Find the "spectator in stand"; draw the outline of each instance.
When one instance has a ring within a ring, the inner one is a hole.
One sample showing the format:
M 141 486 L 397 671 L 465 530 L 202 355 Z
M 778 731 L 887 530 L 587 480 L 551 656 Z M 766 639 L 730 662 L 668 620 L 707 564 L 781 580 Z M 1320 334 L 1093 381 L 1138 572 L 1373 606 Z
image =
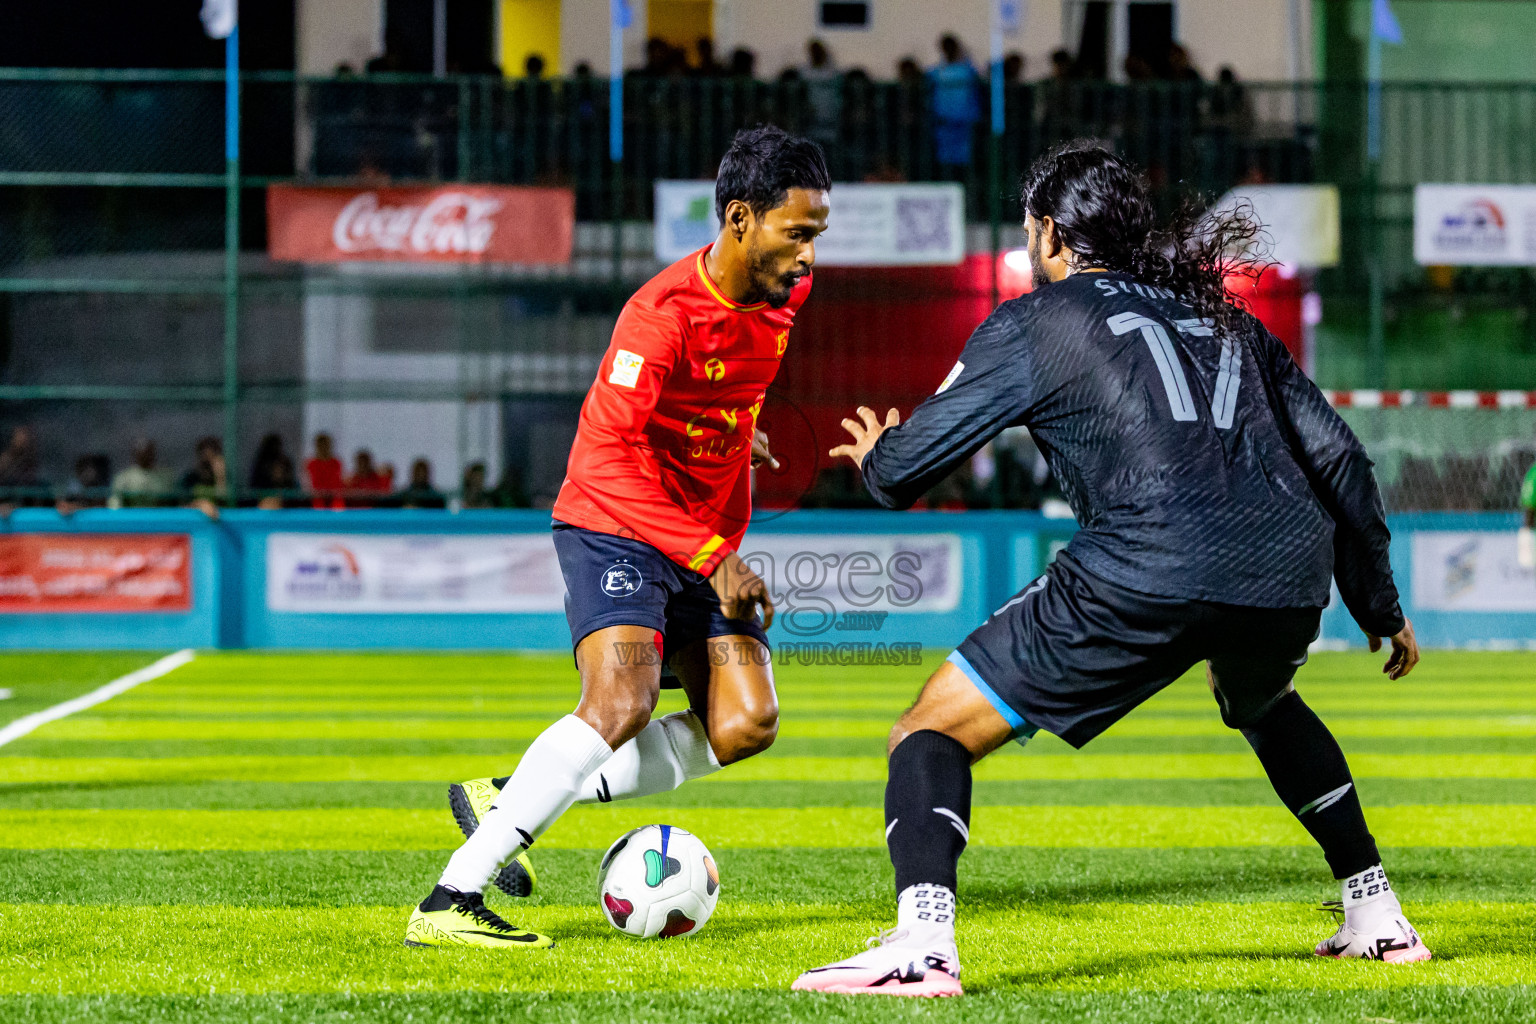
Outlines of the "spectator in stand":
M 141 438 L 135 444 L 132 457 L 132 465 L 118 473 L 113 479 L 109 504 L 113 507 L 152 507 L 167 504 L 175 494 L 175 482 L 171 471 L 157 466 L 157 450 L 153 441 Z
M 927 73 L 931 86 L 930 100 L 933 123 L 934 148 L 941 175 L 952 178 L 962 178 L 969 169 L 973 159 L 973 133 L 981 114 L 977 72 L 965 54 L 958 38 L 950 33 L 938 40 L 943 62 Z
M 525 60 L 524 67 L 524 78 L 531 80 L 541 80 L 547 63 L 541 54 L 530 54 Z
M 729 73 L 732 77 L 743 79 L 755 79 L 755 71 L 756 57 L 754 52 L 745 48 L 738 47 L 732 51 L 730 60 Z
M 801 77 L 807 84 L 807 95 L 810 112 L 808 134 L 828 151 L 829 156 L 836 156 L 840 132 L 842 113 L 842 76 L 832 61 L 828 49 L 822 40 L 813 38 L 807 44 L 807 65 L 800 70 Z
M 257 492 L 265 492 L 291 490 L 294 484 L 295 475 L 292 461 L 286 453 L 281 434 L 269 433 L 262 438 L 254 459 L 250 476 L 250 487 Z
M 463 509 L 482 509 L 491 508 L 495 506 L 494 496 L 487 489 L 487 473 L 485 463 L 476 461 L 465 468 L 459 498 L 459 507 Z
M 60 515 L 68 515 L 80 508 L 105 506 L 109 497 L 111 477 L 110 460 L 104 452 L 79 456 L 75 461 L 74 474 L 59 498 L 56 507 Z
M 506 465 L 496 488 L 492 493 L 493 501 L 497 507 L 508 508 L 524 508 L 531 507 L 531 502 L 525 490 L 522 472 L 516 465 Z
M 30 427 L 18 426 L 12 429 L 10 440 L 6 448 L 0 452 L 0 502 L 15 504 L 28 504 L 40 500 L 42 483 L 39 478 L 35 439 Z
M 1168 76 L 1171 81 L 1197 85 L 1203 83 L 1204 79 L 1194 66 L 1188 50 L 1182 45 L 1178 43 L 1172 43 L 1169 49 L 1167 61 L 1168 67 Z
M 690 70 L 693 76 L 702 78 L 717 77 L 723 73 L 724 69 L 716 59 L 713 40 L 709 37 L 700 37 L 695 44 L 695 66 Z
M 1074 111 L 1077 99 L 1075 95 L 1075 62 L 1070 52 L 1064 49 L 1056 49 L 1051 55 L 1051 76 L 1043 86 L 1043 107 L 1041 117 L 1041 128 L 1044 144 L 1052 144 L 1076 135 Z
M 1244 86 L 1238 81 L 1234 70 L 1229 66 L 1224 66 L 1219 70 L 1217 82 L 1209 94 L 1209 119 L 1211 128 L 1235 140 L 1245 139 L 1253 132 L 1254 114 L 1251 102 Z
M 353 470 L 345 483 L 348 505 L 360 507 L 371 507 L 377 505 L 380 497 L 389 495 L 392 490 L 392 473 L 386 473 L 375 467 L 371 452 L 367 449 L 360 449 L 355 453 Z
M 1005 56 L 1002 65 L 1003 78 L 1006 84 L 1013 85 L 1023 82 L 1026 64 L 1024 55 L 1014 50 Z
M 180 485 L 191 504 L 216 517 L 218 505 L 226 502 L 229 496 L 226 464 L 220 439 L 208 436 L 199 440 L 195 446 L 195 465 L 182 476 Z
M 342 492 L 345 486 L 343 464 L 334 454 L 332 436 L 323 432 L 314 435 L 314 454 L 305 463 L 308 486 L 313 497 L 313 506 L 318 509 L 328 508 L 339 509 L 344 507 Z
M 268 479 L 271 486 L 263 491 L 256 491 L 256 507 L 265 510 L 276 510 L 288 507 L 297 507 L 300 503 L 296 501 L 300 490 L 291 461 L 285 460 L 274 464 Z
M 444 509 L 447 504 L 446 497 L 434 488 L 432 481 L 432 472 L 430 462 L 424 458 L 417 458 L 412 462 L 408 486 L 395 496 L 401 508 L 428 509 Z
M 648 77 L 662 78 L 667 76 L 672 70 L 674 59 L 674 48 L 665 40 L 659 37 L 650 37 L 646 44 L 646 60 L 644 65 L 637 73 Z
M 1152 65 L 1145 59 L 1139 55 L 1131 54 L 1125 57 L 1123 64 L 1124 75 L 1128 82 L 1146 82 L 1154 80 L 1156 76 Z

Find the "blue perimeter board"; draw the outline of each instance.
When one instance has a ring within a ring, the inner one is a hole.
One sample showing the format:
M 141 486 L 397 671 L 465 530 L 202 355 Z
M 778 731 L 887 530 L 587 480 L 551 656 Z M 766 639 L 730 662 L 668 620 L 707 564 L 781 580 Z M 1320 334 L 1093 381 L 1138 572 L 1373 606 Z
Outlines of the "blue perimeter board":
M 564 650 L 570 645 L 563 613 L 483 614 L 303 613 L 270 611 L 266 599 L 266 540 L 270 532 L 449 535 L 547 533 L 550 514 L 536 510 L 416 511 L 231 510 L 215 521 L 192 509 L 83 510 L 65 518 L 48 509 L 19 509 L 0 521 L 0 533 L 186 533 L 191 537 L 193 601 L 188 613 L 0 613 L 0 649 L 328 648 Z M 917 643 L 926 648 L 949 649 L 1042 571 L 1075 530 L 1074 522 L 1022 511 L 908 512 L 796 510 L 759 512 L 748 537 L 757 536 L 790 533 L 853 535 L 944 533 L 959 537 L 964 567 L 959 602 L 943 613 L 890 613 L 876 631 L 795 636 L 776 623 L 769 633 L 775 644 Z M 1536 613 L 1418 610 L 1410 605 L 1414 531 L 1512 532 L 1520 524 L 1515 513 L 1421 513 L 1393 517 L 1393 562 L 1406 608 L 1425 647 L 1536 647 Z M 1359 646 L 1365 641 L 1336 596 L 1323 618 L 1322 639 L 1330 646 Z

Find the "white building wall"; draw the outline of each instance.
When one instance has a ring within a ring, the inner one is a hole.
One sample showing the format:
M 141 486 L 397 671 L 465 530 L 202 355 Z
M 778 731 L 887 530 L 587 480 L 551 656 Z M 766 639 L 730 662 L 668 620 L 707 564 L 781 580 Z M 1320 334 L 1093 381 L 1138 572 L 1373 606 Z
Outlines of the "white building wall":
M 339 63 L 347 63 L 360 72 L 368 59 L 383 52 L 383 0 L 297 0 L 295 7 L 298 70 L 305 75 L 330 75 Z
M 992 0 L 872 0 L 872 24 L 868 30 L 829 30 L 816 27 L 817 0 L 715 0 L 716 43 L 722 59 L 737 45 L 756 51 L 760 76 L 772 78 L 786 67 L 803 64 L 805 42 L 815 35 L 824 38 L 840 68 L 861 66 L 875 79 L 890 79 L 900 58 L 913 55 L 925 68 L 938 61 L 937 38 L 947 31 L 959 36 L 979 66 L 987 61 Z M 1303 78 L 1312 78 L 1311 0 L 1180 0 L 1177 15 L 1178 35 L 1191 52 L 1197 67 L 1209 78 L 1227 64 L 1246 80 L 1289 80 L 1296 59 Z M 357 68 L 382 49 L 383 0 L 300 0 L 296 6 L 299 68 L 305 74 L 328 74 L 343 60 Z M 605 0 L 562 0 L 561 71 L 566 74 L 583 61 L 604 77 L 609 63 L 609 7 Z M 1021 0 L 1023 15 L 1019 29 L 1004 36 L 1005 50 L 1024 53 L 1028 78 L 1041 78 L 1049 72 L 1048 54 L 1061 46 L 1075 50 L 1076 40 L 1063 39 L 1064 0 Z M 643 64 L 647 0 L 632 0 L 634 23 L 625 34 L 626 67 Z M 1301 26 L 1300 40 L 1293 40 L 1293 17 Z

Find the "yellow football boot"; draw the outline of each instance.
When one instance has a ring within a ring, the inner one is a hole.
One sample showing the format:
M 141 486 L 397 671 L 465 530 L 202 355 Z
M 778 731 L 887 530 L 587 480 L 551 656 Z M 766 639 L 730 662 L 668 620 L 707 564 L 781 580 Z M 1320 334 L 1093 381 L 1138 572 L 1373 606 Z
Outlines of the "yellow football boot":
M 484 815 L 490 811 L 509 777 L 477 779 L 449 785 L 449 805 L 454 818 L 466 838 L 473 834 Z M 533 867 L 526 851 L 521 851 L 504 866 L 494 880 L 497 887 L 510 896 L 521 898 L 530 896 L 534 890 L 536 879 Z
M 487 907 L 479 893 L 464 893 L 438 884 L 426 900 L 415 908 L 408 923 L 404 945 L 420 947 L 443 946 L 465 946 L 493 949 L 539 949 L 552 947 L 555 943 L 550 937 L 514 928 Z

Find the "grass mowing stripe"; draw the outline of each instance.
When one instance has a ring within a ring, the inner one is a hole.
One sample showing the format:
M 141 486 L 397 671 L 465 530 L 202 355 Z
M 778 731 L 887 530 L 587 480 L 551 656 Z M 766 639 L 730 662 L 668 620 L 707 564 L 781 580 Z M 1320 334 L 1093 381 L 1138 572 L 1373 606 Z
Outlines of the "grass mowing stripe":
M 232 781 L 448 781 L 483 777 L 510 768 L 516 755 L 510 752 L 504 759 L 471 754 L 424 757 L 277 756 L 149 758 L 119 757 L 0 757 L 0 785 L 17 785 Z M 1262 779 L 1262 772 L 1253 754 L 1216 754 L 1028 756 L 1003 753 L 980 762 L 974 770 L 976 780 L 1025 781 L 1112 779 Z M 1349 758 L 1354 778 L 1475 778 L 1536 779 L 1536 755 L 1496 754 L 1434 755 L 1360 754 Z M 884 782 L 887 775 L 884 757 L 792 757 L 762 756 L 747 760 L 691 785 L 757 781 Z
M 190 662 L 196 654 L 192 649 L 183 649 L 118 678 L 96 689 L 17 719 L 0 728 L 0 747 L 26 736 L 44 725 L 107 701 L 144 683 L 161 677 Z
M 14 903 L 164 905 L 173 896 L 176 903 L 257 906 L 308 906 L 407 905 L 419 899 L 444 868 L 445 851 L 290 851 L 0 850 L 0 890 Z M 1092 902 L 1192 904 L 1218 898 L 1224 902 L 1292 902 L 1312 907 L 1338 890 L 1316 846 L 1138 849 L 981 847 L 967 851 L 960 864 L 961 896 L 965 909 Z M 889 909 L 892 896 L 893 872 L 885 849 L 715 849 L 731 904 L 845 903 L 875 917 Z M 1393 883 L 1412 909 L 1423 903 L 1465 900 L 1529 901 L 1529 879 L 1536 875 L 1536 847 L 1449 848 L 1397 847 L 1386 855 Z M 539 878 L 537 903 L 589 907 L 601 850 L 539 849 L 533 855 Z M 528 902 L 509 901 L 492 892 L 492 902 L 514 914 Z
M 10 698 L 0 702 L 0 724 L 41 710 L 88 691 L 143 666 L 147 660 L 156 657 L 155 652 L 136 651 L 132 652 L 0 652 L 0 686 L 11 692 Z
M 121 783 L 73 785 L 66 783 L 0 786 L 0 808 L 37 809 L 90 808 L 273 809 L 337 807 L 416 807 L 436 810 L 445 807 L 445 780 L 432 781 L 254 782 Z M 1025 800 L 1034 805 L 1125 805 L 1139 803 L 1170 806 L 1272 805 L 1278 802 L 1267 779 L 1156 780 L 1132 779 L 974 782 L 972 799 L 976 805 L 1016 805 Z M 668 793 L 625 803 L 630 807 L 764 807 L 883 806 L 884 781 L 845 782 L 832 787 L 816 780 L 743 782 L 727 780 L 683 786 Z M 1509 779 L 1378 779 L 1357 779 L 1365 806 L 1444 804 L 1518 804 L 1531 802 L 1533 789 L 1528 781 Z
M 684 1021 L 713 1024 L 758 1020 L 887 1024 L 894 1020 L 1012 1024 L 1022 1021 L 1089 1021 L 1099 1024 L 1208 1024 L 1261 1020 L 1291 1024 L 1338 1024 L 1342 1021 L 1477 1021 L 1481 1024 L 1528 1024 L 1536 986 L 1434 985 L 1358 991 L 1321 991 L 1309 988 L 1269 992 L 1254 984 L 1235 988 L 1081 991 L 975 989 L 962 1000 L 912 1000 L 852 999 L 781 991 L 715 988 L 708 978 L 672 992 L 544 993 L 517 1001 L 517 1021 L 533 1024 L 570 1024 L 589 1021 Z M 507 1016 L 507 996 L 494 990 L 429 993 L 290 993 L 251 995 L 178 995 L 0 996 L 0 1018 L 36 1024 L 162 1024 L 166 1021 L 237 1021 L 243 1024 L 354 1024 L 359 1021 L 489 1021 Z
M 736 905 L 726 896 L 707 929 L 682 942 L 638 943 L 605 925 L 595 907 L 523 907 L 517 923 L 561 937 L 554 950 L 495 955 L 404 948 L 400 942 L 409 908 L 84 907 L 0 904 L 0 989 L 9 993 L 76 994 L 246 993 L 312 991 L 318 982 L 331 991 L 665 991 L 706 986 L 782 991 L 802 969 L 846 956 L 890 918 L 843 905 Z M 1365 962 L 1343 963 L 1312 957 L 1310 947 L 1331 929 L 1317 911 L 1285 903 L 1205 903 L 1181 905 L 1099 903 L 982 909 L 960 914 L 958 936 L 970 990 L 1080 990 L 1171 988 L 1358 989 L 1457 984 L 1528 984 L 1536 982 L 1536 910 L 1530 903 L 1439 903 L 1415 908 L 1416 925 L 1445 958 L 1395 971 Z M 48 949 L 48 970 L 38 970 L 34 958 L 40 948 Z M 1019 935 L 1031 936 L 1027 956 L 1020 956 Z
M 447 849 L 458 845 L 458 833 L 442 811 L 398 808 L 244 811 L 113 809 L 0 811 L 0 848 L 23 849 Z M 1284 807 L 1227 807 L 1216 813 L 1204 808 L 1137 806 L 1068 807 L 1043 805 L 976 807 L 971 820 L 973 845 L 1063 847 L 1141 847 L 1307 845 L 1312 840 Z M 665 809 L 667 821 L 704 837 L 712 847 L 883 847 L 883 815 L 878 808 L 678 808 Z M 1370 818 L 1373 834 L 1385 846 L 1536 846 L 1536 804 L 1373 807 Z M 538 848 L 603 849 L 624 830 L 657 820 L 658 808 L 575 806 L 540 839 Z
M 69 757 L 80 754 L 158 759 L 208 756 L 237 757 L 331 756 L 352 758 L 397 756 L 426 757 L 470 756 L 481 759 L 481 775 L 509 774 L 531 741 L 475 734 L 451 739 L 172 740 L 108 741 L 65 741 L 30 737 L 0 751 L 0 756 Z M 1531 740 L 1513 737 L 1404 738 L 1348 739 L 1341 742 L 1351 759 L 1376 753 L 1400 755 L 1525 755 L 1536 745 Z M 1220 736 L 1172 738 L 1099 738 L 1089 747 L 1088 756 L 1137 755 L 1174 756 L 1208 754 L 1225 754 L 1252 760 L 1250 748 L 1238 734 Z M 778 739 L 767 758 L 883 756 L 886 742 L 877 738 L 849 739 L 818 739 L 790 736 Z M 1036 736 L 1027 755 L 1031 760 L 1073 759 L 1083 755 L 1059 740 Z
M 160 740 L 279 739 L 292 741 L 318 739 L 463 739 L 467 736 L 492 736 L 531 741 L 550 723 L 532 718 L 438 718 L 189 720 L 184 718 L 122 719 L 94 716 L 77 716 L 48 724 L 39 730 L 37 738 L 80 742 Z M 1423 737 L 1536 737 L 1536 714 L 1447 718 L 1428 716 L 1413 718 L 1391 717 L 1342 719 L 1329 724 L 1335 736 L 1403 739 Z M 1134 715 L 1110 728 L 1104 739 L 1130 737 L 1234 736 L 1214 715 L 1204 719 L 1146 715 Z M 779 738 L 886 738 L 892 724 L 884 718 L 847 719 L 809 719 L 787 714 L 781 724 Z
M 112 718 L 141 717 L 161 718 L 182 715 L 217 719 L 233 717 L 289 717 L 383 718 L 431 715 L 445 718 L 516 717 L 550 721 L 572 711 L 577 701 L 576 690 L 556 699 L 525 696 L 508 687 L 494 694 L 455 701 L 431 694 L 425 682 L 415 698 L 318 696 L 325 688 L 313 687 L 305 698 L 240 699 L 236 697 L 208 699 L 209 688 L 203 688 L 193 697 L 138 696 L 110 707 Z M 1442 699 L 1421 696 L 1374 704 L 1376 714 L 1410 716 L 1514 716 L 1531 714 L 1536 699 L 1528 692 L 1503 698 L 1450 697 Z M 916 687 L 888 697 L 850 697 L 809 700 L 798 697 L 793 687 L 783 687 L 779 695 L 785 719 L 863 714 L 893 722 L 903 707 L 915 697 Z M 1308 704 L 1329 723 L 1334 716 L 1360 717 L 1360 702 L 1371 698 L 1355 695 L 1327 702 L 1308 696 Z M 1156 707 L 1158 715 L 1181 711 L 1212 720 L 1217 713 L 1215 705 L 1209 699 Z M 682 703 L 664 704 L 664 710 L 681 710 Z

